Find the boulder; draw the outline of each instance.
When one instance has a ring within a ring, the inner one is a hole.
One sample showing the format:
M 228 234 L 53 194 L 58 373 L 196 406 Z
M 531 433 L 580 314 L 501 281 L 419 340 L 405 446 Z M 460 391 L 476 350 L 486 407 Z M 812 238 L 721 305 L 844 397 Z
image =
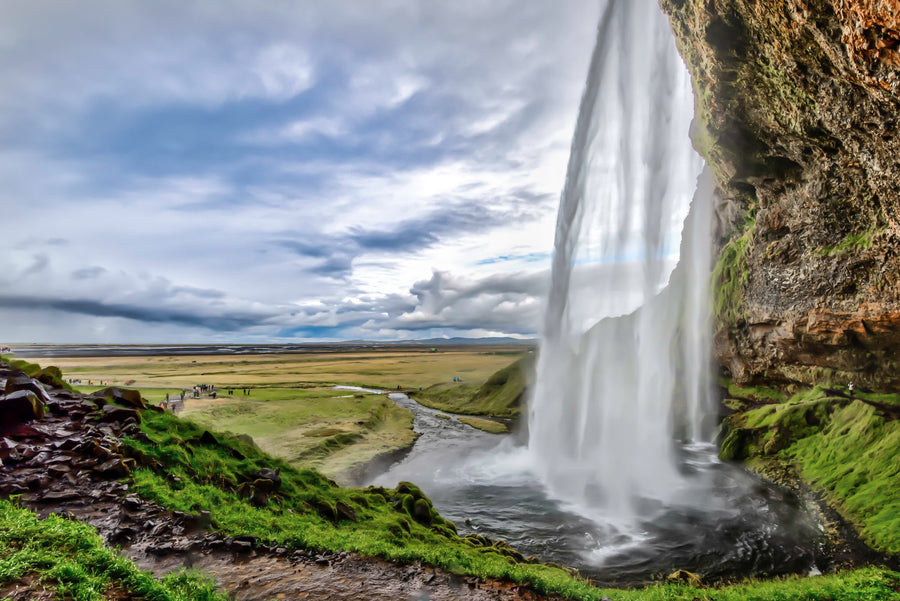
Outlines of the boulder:
M 0 397 L 0 423 L 5 428 L 12 427 L 25 422 L 43 418 L 45 405 L 41 398 L 31 390 L 20 389 Z
M 140 417 L 139 412 L 134 409 L 122 407 L 114 405 L 105 405 L 102 409 L 101 421 L 106 422 L 116 422 L 124 423 L 127 419 L 132 418 L 139 421 Z
M 14 392 L 25 390 L 32 392 L 40 398 L 43 403 L 48 403 L 51 399 L 41 383 L 31 378 L 22 372 L 9 377 L 6 381 L 4 394 L 8 395 Z
M 111 399 L 118 404 L 137 409 L 145 409 L 146 406 L 138 390 L 118 388 L 119 387 L 110 387 L 91 393 L 88 398 L 99 399 Z

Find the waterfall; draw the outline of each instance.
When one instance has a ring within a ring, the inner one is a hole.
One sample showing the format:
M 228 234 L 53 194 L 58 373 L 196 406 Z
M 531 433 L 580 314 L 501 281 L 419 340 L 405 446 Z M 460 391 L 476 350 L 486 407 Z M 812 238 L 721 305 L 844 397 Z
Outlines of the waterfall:
M 688 138 L 694 107 L 689 75 L 676 50 L 668 22 L 655 0 L 609 0 L 603 10 L 574 136 L 558 217 L 550 293 L 529 417 L 529 449 L 542 480 L 553 496 L 587 510 L 628 519 L 671 500 L 689 484 L 678 465 L 679 444 L 704 440 L 703 418 L 710 413 L 708 392 L 710 235 L 712 183 Z M 680 250 L 677 235 L 682 224 Z

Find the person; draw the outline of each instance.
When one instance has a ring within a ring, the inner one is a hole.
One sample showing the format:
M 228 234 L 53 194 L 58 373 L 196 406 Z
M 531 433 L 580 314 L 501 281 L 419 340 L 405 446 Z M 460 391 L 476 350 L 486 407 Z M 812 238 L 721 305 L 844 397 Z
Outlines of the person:
M 854 393 L 854 384 L 852 381 L 848 384 L 848 388 L 850 397 L 853 397 Z

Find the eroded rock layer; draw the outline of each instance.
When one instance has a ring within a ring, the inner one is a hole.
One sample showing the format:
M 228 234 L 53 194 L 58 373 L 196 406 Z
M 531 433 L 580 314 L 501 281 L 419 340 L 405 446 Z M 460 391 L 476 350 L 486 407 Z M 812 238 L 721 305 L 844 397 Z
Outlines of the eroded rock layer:
M 661 0 L 662 7 L 669 13 L 680 50 L 692 74 L 698 104 L 694 143 L 712 166 L 719 185 L 717 236 L 721 251 L 714 273 L 717 330 L 715 352 L 720 363 L 740 384 L 757 381 L 814 384 L 827 380 L 889 390 L 900 390 L 900 131 L 900 0 Z

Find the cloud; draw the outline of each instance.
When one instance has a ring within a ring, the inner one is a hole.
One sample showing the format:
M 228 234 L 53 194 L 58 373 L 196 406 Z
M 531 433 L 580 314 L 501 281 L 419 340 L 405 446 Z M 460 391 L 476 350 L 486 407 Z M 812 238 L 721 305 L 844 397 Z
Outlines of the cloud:
M 0 87 L 17 92 L 0 97 L 0 198 L 6 210 L 0 228 L 0 292 L 4 317 L 18 314 L 56 326 L 32 331 L 61 338 L 143 340 L 153 336 L 253 340 L 313 337 L 393 338 L 479 332 L 535 333 L 539 320 L 541 287 L 536 283 L 549 266 L 557 202 L 598 9 L 594 0 L 574 0 L 558 6 L 539 0 L 462 3 L 425 3 L 407 0 L 372 5 L 350 0 L 316 3 L 199 0 L 193 3 L 86 0 L 78 3 L 8 2 L 0 7 Z

